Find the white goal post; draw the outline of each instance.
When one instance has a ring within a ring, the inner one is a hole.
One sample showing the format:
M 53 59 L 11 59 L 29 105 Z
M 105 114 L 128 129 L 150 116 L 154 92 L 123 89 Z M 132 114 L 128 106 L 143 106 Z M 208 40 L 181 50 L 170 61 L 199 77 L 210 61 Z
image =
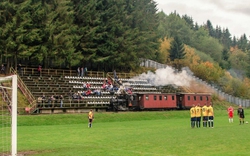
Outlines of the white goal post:
M 1 114 L 2 118 L 1 121 L 1 137 L 4 137 L 4 139 L 1 138 L 1 145 L 4 147 L 1 147 L 3 151 L 0 151 L 0 154 L 5 155 L 6 155 L 11 152 L 11 156 L 17 156 L 17 85 L 17 75 L 11 75 L 13 76 L 1 77 L 0 78 L 0 88 L 2 96 L 1 99 L 1 109 L 2 107 Z M 8 147 L 8 145 L 4 145 L 8 143 L 11 142 L 11 147 L 7 152 L 5 146 Z M 5 131 L 11 131 L 11 135 L 9 138 L 8 133 L 9 132 L 2 132 Z M 1 85 L 5 83 L 6 82 L 12 82 L 8 85 Z M 8 119 L 12 119 L 9 122 Z M 11 129 L 8 128 L 10 125 Z M 4 109 L 7 108 L 9 109 Z

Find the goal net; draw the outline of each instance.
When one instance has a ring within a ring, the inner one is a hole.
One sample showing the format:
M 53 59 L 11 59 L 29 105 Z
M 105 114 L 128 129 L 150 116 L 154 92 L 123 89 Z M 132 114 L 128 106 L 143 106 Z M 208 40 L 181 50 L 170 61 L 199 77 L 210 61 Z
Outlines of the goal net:
M 3 156 L 16 156 L 17 154 L 17 78 L 16 74 L 11 76 L 5 77 L 0 77 L 0 102 L 1 108 L 0 113 L 1 117 L 0 134 L 0 155 Z

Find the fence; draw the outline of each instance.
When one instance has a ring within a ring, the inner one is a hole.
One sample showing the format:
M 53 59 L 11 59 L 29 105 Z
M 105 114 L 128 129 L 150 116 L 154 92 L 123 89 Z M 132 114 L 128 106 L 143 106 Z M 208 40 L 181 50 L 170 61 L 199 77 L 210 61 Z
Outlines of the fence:
M 216 86 L 212 84 L 208 84 L 208 83 L 195 76 L 194 75 L 192 71 L 187 67 L 184 67 L 183 70 L 185 70 L 192 79 L 201 84 L 206 86 L 212 90 L 213 90 L 215 94 L 216 94 L 221 98 L 231 103 L 233 103 L 237 105 L 242 105 L 244 107 L 250 107 L 250 99 L 244 99 L 230 95 L 222 91 Z M 142 59 L 142 61 L 140 65 L 141 66 L 147 67 L 151 67 L 157 69 L 163 68 L 167 67 L 167 65 L 156 62 L 152 60 L 144 59 Z

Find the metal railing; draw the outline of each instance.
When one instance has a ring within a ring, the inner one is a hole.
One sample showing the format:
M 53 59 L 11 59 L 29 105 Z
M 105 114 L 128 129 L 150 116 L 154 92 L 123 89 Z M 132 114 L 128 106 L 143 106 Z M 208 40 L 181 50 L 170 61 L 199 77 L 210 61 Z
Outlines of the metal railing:
M 21 69 L 23 70 L 21 71 L 23 75 L 35 75 L 40 76 L 45 75 L 62 76 L 78 76 L 78 74 L 76 70 L 60 69 L 54 69 L 46 68 L 42 69 L 40 73 L 38 72 L 37 68 L 32 68 L 26 67 Z M 85 76 L 92 77 L 105 77 L 105 73 L 104 72 L 94 71 L 87 71 L 86 73 L 85 71 Z
M 18 87 L 23 94 L 25 96 L 29 103 L 29 107 L 30 111 L 35 110 L 36 108 L 36 100 L 32 93 L 30 91 L 20 77 L 14 68 L 10 68 L 10 73 L 12 74 L 16 74 L 17 76 L 17 81 Z

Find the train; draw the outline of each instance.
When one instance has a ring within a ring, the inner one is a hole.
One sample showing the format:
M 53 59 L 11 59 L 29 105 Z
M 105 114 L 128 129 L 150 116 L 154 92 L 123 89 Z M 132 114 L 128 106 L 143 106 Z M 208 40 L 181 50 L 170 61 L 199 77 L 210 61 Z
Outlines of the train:
M 194 105 L 198 105 L 202 106 L 211 103 L 211 94 L 209 93 L 135 93 L 133 94 L 123 94 L 117 95 L 110 99 L 110 105 L 108 109 L 108 110 L 112 111 L 143 110 L 180 110 L 189 109 Z

